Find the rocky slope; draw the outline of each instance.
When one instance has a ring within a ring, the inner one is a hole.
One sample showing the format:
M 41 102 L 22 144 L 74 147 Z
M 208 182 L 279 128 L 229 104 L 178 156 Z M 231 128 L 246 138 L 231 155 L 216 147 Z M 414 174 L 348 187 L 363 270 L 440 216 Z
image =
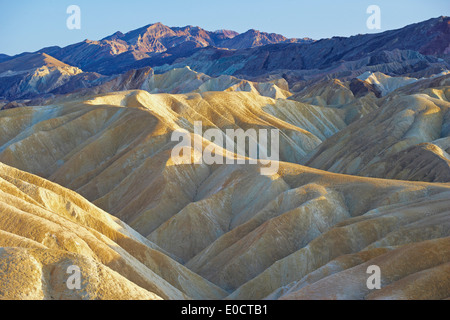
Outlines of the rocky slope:
M 203 298 L 219 299 L 306 298 L 408 298 L 415 297 L 439 299 L 450 296 L 447 273 L 449 229 L 448 225 L 450 188 L 447 184 L 386 180 L 337 174 L 280 161 L 278 171 L 268 176 L 261 175 L 260 165 L 239 164 L 219 165 L 174 163 L 171 152 L 176 143 L 169 140 L 174 129 L 185 128 L 195 137 L 191 124 L 196 120 L 203 120 L 205 126 L 219 128 L 277 128 L 282 130 L 282 160 L 293 162 L 305 156 L 307 149 L 333 138 L 334 132 L 347 130 L 337 108 L 315 107 L 299 102 L 265 98 L 253 93 L 229 92 L 192 93 L 183 95 L 149 94 L 144 91 L 130 91 L 70 100 L 59 100 L 55 105 L 11 109 L 0 112 L 1 134 L 0 161 L 41 176 L 32 176 L 6 166 L 1 167 L 13 178 L 3 178 L 20 189 L 26 202 L 36 201 L 48 211 L 45 219 L 70 224 L 62 231 L 51 229 L 42 220 L 40 232 L 29 233 L 17 217 L 18 202 L 5 194 L 2 230 L 37 242 L 40 249 L 44 246 L 83 255 L 69 258 L 78 261 L 92 257 L 132 282 L 114 278 L 125 290 L 134 284 L 147 291 L 136 290 L 133 298 L 146 297 L 150 294 L 168 299 Z M 60 261 L 60 256 L 50 255 L 50 260 L 43 260 L 41 252 L 8 248 L 0 263 L 31 256 L 38 261 L 34 270 L 46 270 L 47 261 Z M 367 265 L 379 264 L 383 277 L 383 291 L 369 292 L 365 286 Z M 105 258 L 91 245 L 84 251 L 67 239 L 76 239 L 81 244 L 89 240 L 89 230 L 82 234 L 86 225 L 97 231 L 95 239 L 103 239 L 112 245 L 96 244 L 109 253 Z M 46 178 L 75 191 L 87 199 L 91 204 L 74 193 L 41 179 Z M 100 221 L 114 221 L 112 231 L 102 224 L 91 223 L 95 216 Z M 443 103 L 427 98 L 422 106 L 435 108 Z M 153 272 L 138 276 L 134 270 L 142 265 Z M 58 288 L 56 297 L 72 297 L 62 288 Z M 45 238 L 47 233 L 55 234 L 59 241 Z M 87 216 L 68 201 L 90 212 Z M 12 271 L 7 277 L 22 279 Z M 18 298 L 29 289 L 16 291 Z M 166 262 L 156 264 L 154 255 Z M 42 298 L 44 293 L 38 291 L 33 297 Z M 66 236 L 65 232 L 74 232 L 77 236 Z M 86 260 L 87 268 L 94 268 L 92 263 Z M 42 185 L 54 191 L 41 191 Z M 114 219 L 94 205 L 112 214 Z M 36 226 L 33 220 L 24 226 Z M 202 150 L 209 144 L 203 139 Z M 38 187 L 20 181 L 31 181 Z M 6 245 L 21 248 L 26 245 Z
M 307 84 L 327 77 L 348 80 L 356 77 L 368 71 L 373 72 L 377 71 L 392 75 L 404 75 L 418 78 L 442 72 L 449 69 L 448 59 L 450 38 L 449 17 L 440 17 L 398 29 L 376 34 L 359 35 L 346 38 L 342 37 L 334 37 L 330 39 L 323 39 L 307 44 L 277 44 L 249 49 L 232 51 L 213 48 L 202 48 L 184 57 L 180 57 L 175 61 L 168 57 L 166 61 L 154 58 L 143 59 L 139 64 L 147 63 L 155 67 L 159 64 L 161 70 L 189 65 L 192 69 L 210 75 L 230 74 L 249 78 L 263 79 L 273 75 L 284 76 L 292 86 L 296 82 Z
M 26 98 L 48 93 L 63 85 L 69 81 L 71 77 L 81 74 L 82 70 L 64 63 L 44 53 L 40 54 L 26 54 L 16 58 L 0 63 L 0 97 L 3 99 L 13 100 L 22 98 Z
M 15 68 L 16 59 L 0 64 L 0 70 L 5 70 L 0 76 L 0 93 L 5 101 L 3 109 L 8 109 L 14 105 L 25 105 L 42 104 L 62 95 L 74 93 L 78 96 L 139 89 L 145 90 L 151 93 L 171 93 L 175 94 L 182 93 L 216 91 L 240 91 L 251 92 L 276 99 L 280 98 L 284 99 L 291 96 L 287 82 L 282 78 L 264 82 L 253 82 L 225 75 L 215 78 L 194 71 L 187 67 L 180 69 L 174 69 L 162 74 L 155 74 L 151 68 L 134 69 L 120 75 L 109 77 L 90 72 L 83 72 L 77 68 L 66 65 L 59 61 L 44 54 L 36 56 L 44 58 L 39 60 L 43 65 L 38 68 L 33 68 L 32 63 L 35 59 L 35 55 L 26 56 L 26 63 L 18 61 L 19 70 L 15 71 L 8 68 Z M 31 64 L 31 69 L 22 70 L 27 63 Z
M 160 23 L 154 23 L 126 33 L 117 32 L 99 41 L 88 40 L 62 48 L 56 47 L 44 48 L 39 52 L 44 52 L 71 65 L 77 66 L 84 70 L 108 75 L 126 71 L 126 67 L 137 61 L 163 53 L 179 55 L 185 55 L 199 48 L 211 46 L 229 49 L 243 49 L 270 44 L 289 42 L 310 42 L 310 39 L 288 39 L 281 35 L 250 30 L 242 34 L 232 31 L 223 30 L 211 32 L 195 26 L 175 27 L 171 28 Z
M 277 100 L 246 92 L 212 92 L 177 95 L 160 94 L 152 95 L 144 91 L 126 91 L 66 101 L 60 100 L 49 106 L 18 108 L 4 111 L 0 117 L 2 134 L 0 152 L 0 160 L 10 164 L 14 163 L 15 167 L 47 177 L 57 168 L 64 170 L 71 168 L 68 163 L 85 154 L 96 145 L 112 143 L 112 149 L 99 148 L 104 156 L 109 157 L 119 150 L 124 154 L 133 149 L 144 156 L 142 149 L 148 157 L 154 153 L 152 143 L 157 143 L 158 149 L 176 145 L 170 139 L 173 130 L 183 128 L 193 133 L 194 121 L 202 121 L 204 132 L 208 128 L 217 128 L 223 131 L 230 128 L 241 129 L 269 129 L 276 128 L 280 130 L 280 159 L 295 162 L 319 145 L 323 141 L 346 126 L 337 110 L 307 105 L 295 101 Z M 33 150 L 56 150 L 38 161 L 32 156 Z M 97 159 L 93 158 L 92 168 L 97 167 L 103 162 L 103 156 Z M 74 173 L 80 177 L 91 170 L 88 165 L 85 172 L 77 169 Z M 60 150 L 60 133 L 68 139 Z M 73 182 L 72 178 L 61 172 L 61 177 Z M 23 158 L 19 159 L 14 155 L 21 149 Z M 132 122 L 132 131 L 128 126 Z
M 225 292 L 190 271 L 168 256 L 157 246 L 141 236 L 124 223 L 96 207 L 74 192 L 38 177 L 0 163 L 0 182 L 2 186 L 0 194 L 0 280 L 0 298 L 7 299 L 182 299 L 192 298 L 201 299 L 222 298 Z M 80 268 L 82 280 L 81 290 L 71 290 L 65 285 L 68 279 L 67 268 L 73 264 Z
M 197 27 L 170 28 L 158 23 L 124 34 L 119 32 L 100 41 L 87 41 L 64 48 L 46 48 L 43 52 L 12 57 L 0 55 L 0 238 L 0 299 L 450 299 L 450 103 L 448 64 L 449 18 L 443 17 L 378 34 L 306 42 L 251 30 L 241 35 L 228 30 L 209 32 Z M 277 146 L 272 142 L 266 145 L 260 135 L 274 128 L 279 134 L 279 161 L 271 161 L 272 172 L 259 158 L 261 151 Z M 83 281 L 81 290 L 69 290 L 66 284 L 68 266 L 79 265 Z M 247 131 L 246 147 L 238 149 L 222 144 L 235 139 L 226 135 L 228 129 Z M 381 267 L 381 290 L 371 290 L 366 286 L 369 265 Z M 181 153 L 172 134 L 181 132 L 192 141 Z M 206 153 L 227 163 L 212 163 L 201 156 Z M 260 153 L 255 155 L 248 146 L 251 142 Z M 183 162 L 172 157 L 175 150 Z
M 368 83 L 378 90 L 382 96 L 384 96 L 400 88 L 416 82 L 432 78 L 437 78 L 445 75 L 450 73 L 448 70 L 430 77 L 418 79 L 414 78 L 404 77 L 391 77 L 380 72 L 370 73 L 372 72 L 367 72 L 362 75 L 358 77 L 358 79 Z
M 155 74 L 150 67 L 129 71 L 126 73 L 106 81 L 106 78 L 101 84 L 96 85 L 99 81 L 97 80 L 91 84 L 90 88 L 84 89 L 74 90 L 73 81 L 79 81 L 76 77 L 51 93 L 57 94 L 66 94 L 76 91 L 78 95 L 87 95 L 108 93 L 113 92 L 139 89 L 144 90 L 150 93 L 170 93 L 175 94 L 195 92 L 222 91 L 237 91 L 252 92 L 262 96 L 270 97 L 275 99 L 280 98 L 284 99 L 291 96 L 287 82 L 283 79 L 275 79 L 269 82 L 253 82 L 225 75 L 214 78 L 201 73 L 196 72 L 187 67 L 180 69 L 174 69 L 162 74 Z
M 351 88 L 353 92 L 368 91 L 384 95 L 413 80 L 407 78 L 424 78 L 450 70 L 448 44 L 450 40 L 449 17 L 440 17 L 398 29 L 376 34 L 359 35 L 346 38 L 336 37 L 315 41 L 286 38 L 280 35 L 265 33 L 253 30 L 240 34 L 230 31 L 209 32 L 197 27 L 170 28 L 159 23 L 149 25 L 125 34 L 118 32 L 99 41 L 88 40 L 62 48 L 56 47 L 45 48 L 33 54 L 22 54 L 11 57 L 4 55 L 0 59 L 0 98 L 10 101 L 53 93 L 68 93 L 99 86 L 106 82 L 117 81 L 152 67 L 158 75 L 174 69 L 182 69 L 186 67 L 210 77 L 231 76 L 253 82 L 265 83 L 284 78 L 295 93 L 325 79 L 337 79 L 343 81 L 354 81 Z M 48 70 L 46 62 L 32 68 L 34 59 L 42 55 L 48 60 L 58 61 L 58 67 Z M 369 74 L 380 74 L 397 77 L 387 85 L 388 78 L 379 79 Z M 27 72 L 21 68 L 20 63 L 29 66 Z M 34 73 L 37 67 L 46 69 Z M 130 87 L 126 89 L 140 89 L 140 87 Z
M 378 109 L 379 98 L 381 93 L 379 89 L 367 82 L 355 78 L 351 81 L 341 81 L 337 79 L 319 81 L 312 85 L 307 86 L 298 92 L 289 97 L 289 99 L 314 105 L 331 108 L 338 109 L 341 113 L 345 122 L 349 124 L 361 118 L 374 110 Z

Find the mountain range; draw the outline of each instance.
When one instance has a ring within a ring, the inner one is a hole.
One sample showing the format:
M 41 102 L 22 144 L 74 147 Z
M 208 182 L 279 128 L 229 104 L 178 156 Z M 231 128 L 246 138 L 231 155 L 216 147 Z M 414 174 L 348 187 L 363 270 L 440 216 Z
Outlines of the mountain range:
M 439 73 L 450 68 L 450 48 L 447 44 L 450 40 L 450 17 L 439 17 L 399 29 L 376 34 L 359 35 L 347 38 L 337 37 L 315 41 L 308 39 L 288 39 L 280 35 L 251 30 L 242 34 L 225 30 L 210 32 L 197 27 L 170 28 L 159 23 L 149 25 L 125 34 L 118 32 L 99 41 L 88 40 L 62 48 L 58 47 L 44 48 L 34 53 L 25 53 L 10 57 L 0 56 L 0 98 L 9 101 L 32 98 L 51 93 L 75 91 L 82 88 L 96 86 L 128 71 L 149 67 L 153 68 L 155 73 L 163 73 L 175 68 L 189 67 L 193 70 L 214 77 L 228 75 L 256 82 L 285 79 L 294 93 L 307 86 L 326 77 L 347 80 L 353 79 L 366 72 L 381 72 L 388 75 L 413 77 L 418 78 Z M 46 77 L 58 78 L 51 87 L 46 87 Z M 73 66 L 73 72 L 67 72 L 67 66 Z M 54 88 L 65 84 L 65 90 Z M 45 72 L 36 72 L 41 68 L 50 70 Z M 60 62 L 48 64 L 47 59 Z

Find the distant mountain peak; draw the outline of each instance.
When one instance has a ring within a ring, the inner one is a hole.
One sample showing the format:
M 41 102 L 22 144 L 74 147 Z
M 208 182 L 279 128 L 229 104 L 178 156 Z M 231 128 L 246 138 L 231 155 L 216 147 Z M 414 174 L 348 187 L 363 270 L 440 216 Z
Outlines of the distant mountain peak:
M 5 72 L 9 70 L 16 71 L 22 71 L 34 69 L 44 67 L 70 67 L 70 66 L 47 54 L 48 53 L 39 52 L 37 53 L 29 53 L 21 55 L 15 58 L 9 60 L 5 62 L 0 65 L 0 73 Z

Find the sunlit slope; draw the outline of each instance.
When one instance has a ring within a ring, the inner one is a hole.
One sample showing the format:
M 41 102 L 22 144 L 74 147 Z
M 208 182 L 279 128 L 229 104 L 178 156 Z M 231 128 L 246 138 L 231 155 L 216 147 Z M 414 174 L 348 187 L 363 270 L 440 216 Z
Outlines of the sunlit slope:
M 443 269 L 450 258 L 446 243 L 450 230 L 448 223 L 450 188 L 446 185 L 380 180 L 339 175 L 299 166 L 282 164 L 279 174 L 272 177 L 260 177 L 256 166 L 222 166 L 211 174 L 198 191 L 198 201 L 187 206 L 149 237 L 158 241 L 169 250 L 177 253 L 180 246 L 190 252 L 198 252 L 198 243 L 222 228 L 224 234 L 216 240 L 209 238 L 210 244 L 185 265 L 229 291 L 231 298 L 313 298 L 362 298 L 371 293 L 365 288 L 366 267 L 371 264 L 378 264 L 383 270 L 383 286 L 396 289 L 397 295 L 401 296 L 403 287 L 414 287 L 415 274 L 430 269 L 433 282 L 439 281 L 444 286 L 435 293 L 428 293 L 428 297 L 437 298 L 449 293 Z M 96 215 L 94 210 L 84 215 L 71 201 L 81 207 L 95 208 L 86 201 L 78 204 L 74 193 L 46 181 L 45 187 L 54 192 L 65 190 L 64 199 L 46 190 L 34 191 L 29 179 L 43 180 L 4 166 L 1 178 L 15 183 L 11 189 L 20 194 L 28 204 L 26 209 L 21 207 L 21 202 L 3 192 L 2 229 L 1 246 L 17 248 L 5 250 L 4 264 L 17 259 L 33 260 L 30 270 L 34 270 L 35 257 L 45 267 L 50 260 L 53 266 L 63 253 L 69 255 L 53 274 L 60 278 L 69 264 L 81 264 L 82 270 L 89 270 L 85 277 L 92 276 L 94 267 L 88 262 L 106 265 L 140 286 L 167 298 L 187 298 L 152 272 L 151 286 L 132 271 L 133 267 L 145 268 L 131 256 L 148 255 L 143 252 L 143 240 L 115 219 L 98 209 L 101 215 Z M 33 297 L 73 298 L 70 291 L 52 291 L 45 293 L 37 292 Z M 110 219 L 119 224 L 121 233 L 136 238 L 117 240 L 117 234 L 104 226 Z M 321 288 L 316 296 L 304 295 L 298 282 Z M 165 269 L 178 264 L 163 255 L 151 250 L 158 257 L 163 257 L 171 263 L 160 265 L 160 272 L 171 272 Z M 197 276 L 184 279 L 183 287 L 206 282 Z M 209 284 L 208 298 L 221 298 L 220 291 Z M 24 274 L 8 273 L 4 275 L 23 283 Z M 85 298 L 115 298 L 119 296 L 97 295 L 86 293 Z M 100 282 L 106 287 L 115 283 L 110 277 Z M 139 294 L 131 295 L 125 289 L 123 298 L 140 298 Z M 15 298 L 24 298 L 23 293 L 29 291 L 19 289 Z M 95 286 L 98 280 L 88 278 L 88 286 Z M 334 280 L 322 281 L 326 276 L 336 274 Z M 114 262 L 109 261 L 104 255 L 112 253 Z M 174 226 L 178 226 L 176 234 L 169 231 Z M 352 284 L 358 286 L 358 292 L 354 288 L 344 287 Z M 54 211 L 41 208 L 43 203 Z M 88 236 L 89 232 L 94 233 L 93 240 Z M 145 269 L 145 276 L 149 277 L 149 270 Z M 16 211 L 22 213 L 17 220 Z M 92 216 L 105 223 L 96 222 Z M 403 250 L 409 255 L 403 258 Z M 249 191 L 250 184 L 256 188 Z M 162 286 L 157 288 L 154 281 Z
M 228 75 L 222 75 L 215 78 L 202 73 L 195 72 L 188 67 L 173 69 L 161 74 L 157 74 L 149 67 L 135 70 L 130 70 L 111 79 L 101 76 L 100 80 L 94 76 L 92 81 L 87 83 L 83 80 L 89 76 L 84 74 L 72 78 L 69 82 L 53 91 L 56 94 L 71 94 L 80 96 L 84 96 L 129 90 L 137 90 L 141 89 L 153 94 L 159 93 L 180 94 L 195 92 L 222 91 L 231 92 L 235 91 L 250 92 L 259 95 L 277 99 L 280 98 L 284 99 L 292 95 L 289 91 L 289 84 L 282 78 L 264 82 L 254 82 L 238 78 Z
M 431 87 L 419 87 L 428 81 L 424 81 L 401 88 L 389 95 L 380 102 L 380 107 L 352 124 L 324 142 L 302 162 L 309 166 L 333 172 L 392 179 L 438 182 L 450 182 L 450 176 L 450 110 L 450 105 L 448 101 L 449 77 L 442 77 L 432 81 L 437 82 Z
M 317 297 L 364 298 L 370 294 L 365 289 L 365 263 L 375 259 L 387 276 L 382 281 L 400 296 L 416 284 L 410 279 L 428 280 L 421 272 L 428 269 L 437 271 L 430 277 L 444 282 L 445 266 L 450 256 L 442 242 L 450 236 L 449 220 L 450 188 L 448 184 L 386 180 L 337 174 L 292 164 L 321 142 L 346 127 L 337 108 L 316 107 L 293 101 L 275 100 L 250 93 L 235 92 L 176 95 L 163 94 L 151 95 L 143 91 L 128 91 L 93 97 L 87 100 L 55 102 L 52 106 L 22 108 L 0 112 L 1 134 L 0 161 L 45 177 L 77 192 L 99 207 L 125 222 L 141 234 L 157 252 L 169 262 L 170 268 L 150 269 L 185 296 L 192 297 L 255 299 L 266 298 L 306 298 L 303 289 L 313 290 L 318 285 Z M 261 175 L 260 165 L 238 165 L 175 164 L 170 154 L 176 143 L 170 140 L 173 130 L 183 128 L 193 133 L 194 121 L 202 121 L 204 128 L 280 129 L 281 159 L 278 172 L 268 176 Z M 403 259 L 396 274 L 390 270 L 390 254 L 415 251 L 407 246 L 432 251 L 425 265 L 420 259 Z M 341 272 L 355 281 L 359 289 L 336 292 L 332 285 L 339 282 Z M 178 297 L 163 290 L 159 291 L 152 287 L 150 291 L 164 298 Z M 449 293 L 447 287 L 430 295 L 437 298 Z M 189 272 L 189 277 L 176 277 L 177 272 Z M 335 276 L 331 282 L 325 282 L 325 276 Z M 354 273 L 352 268 L 358 266 L 362 273 Z
M 193 132 L 193 121 L 202 121 L 204 128 L 218 128 L 222 130 L 230 128 L 269 128 L 280 129 L 280 155 L 283 160 L 296 161 L 320 143 L 321 139 L 331 135 L 344 125 L 341 119 L 332 110 L 316 108 L 300 103 L 273 100 L 249 93 L 209 93 L 202 96 L 198 94 L 186 95 L 151 95 L 143 91 L 133 91 L 96 97 L 89 101 L 68 103 L 43 107 L 31 107 L 5 111 L 0 115 L 1 133 L 0 161 L 26 171 L 42 176 L 78 192 L 102 208 L 129 223 L 143 234 L 147 235 L 193 200 L 195 191 L 211 170 L 208 166 L 202 165 L 180 167 L 166 165 L 177 142 L 170 141 L 174 129 L 183 128 Z M 140 219 L 148 216 L 150 220 L 141 224 Z M 324 115 L 329 116 L 329 120 L 323 122 Z
M 192 70 L 188 67 L 173 69 L 161 74 L 154 74 L 143 83 L 141 89 L 145 90 L 151 93 L 169 93 L 176 94 L 194 92 L 225 91 L 231 92 L 236 91 L 251 92 L 263 96 L 274 98 L 286 98 L 291 96 L 287 82 L 282 78 L 269 82 L 253 82 L 226 75 L 222 75 L 215 78 Z
M 0 163 L 0 248 L 0 266 L 0 297 L 10 299 L 154 299 L 222 298 L 224 292 L 187 269 L 163 253 L 163 250 L 143 237 L 119 220 L 96 207 L 74 192 L 40 178 Z M 77 265 L 82 273 L 82 290 L 71 290 L 66 287 L 67 268 L 72 265 Z

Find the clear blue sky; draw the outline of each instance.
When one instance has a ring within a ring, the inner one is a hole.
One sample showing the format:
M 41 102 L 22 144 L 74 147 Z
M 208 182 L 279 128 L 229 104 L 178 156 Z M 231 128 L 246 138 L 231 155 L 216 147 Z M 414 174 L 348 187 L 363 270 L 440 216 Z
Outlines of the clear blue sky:
M 154 22 L 161 22 L 169 26 L 196 25 L 208 30 L 227 29 L 244 32 L 252 28 L 267 32 L 279 33 L 289 37 L 308 37 L 316 39 L 375 32 L 366 28 L 366 21 L 369 16 L 366 12 L 367 7 L 373 3 L 381 7 L 382 31 L 399 28 L 412 23 L 443 15 L 450 16 L 450 0 L 328 0 L 227 0 L 223 1 L 209 0 L 124 0 L 0 0 L 0 53 L 15 54 L 26 51 L 35 51 L 43 47 L 55 45 L 63 46 L 81 41 L 85 39 L 98 40 L 117 31 L 126 32 Z M 66 10 L 71 3 L 81 7 L 81 30 L 69 30 L 66 26 L 67 15 Z

